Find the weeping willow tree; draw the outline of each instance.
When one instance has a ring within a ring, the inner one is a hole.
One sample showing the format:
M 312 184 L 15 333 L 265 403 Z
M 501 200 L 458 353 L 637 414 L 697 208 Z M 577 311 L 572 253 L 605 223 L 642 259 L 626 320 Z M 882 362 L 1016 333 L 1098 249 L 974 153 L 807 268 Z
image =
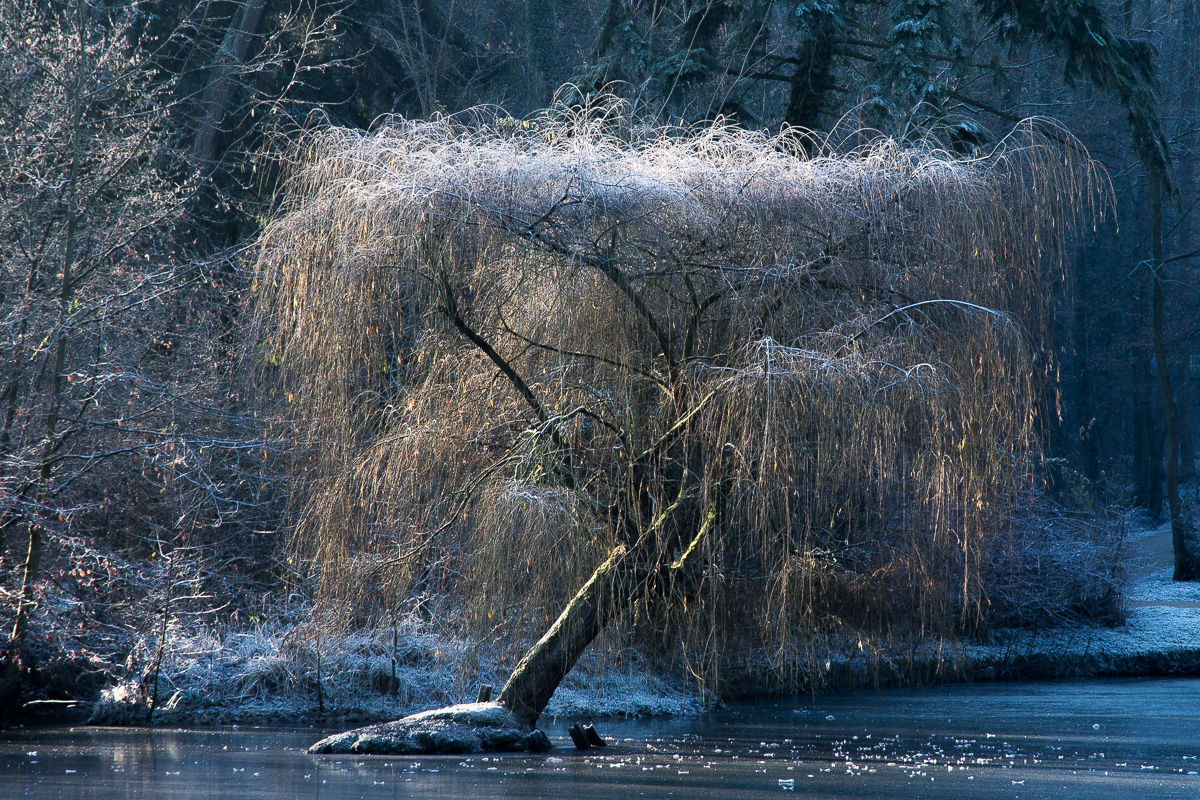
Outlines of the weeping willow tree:
M 562 677 L 612 619 L 686 646 L 695 670 L 713 672 L 739 652 L 787 680 L 816 638 L 856 636 L 860 647 L 901 630 L 927 635 L 970 632 L 987 621 L 990 558 L 1031 481 L 1051 284 L 1060 278 L 1066 235 L 1098 196 L 1095 166 L 1023 127 L 986 158 L 970 160 L 881 140 L 847 153 L 822 153 L 791 131 L 774 137 L 718 125 L 699 130 L 643 129 L 611 114 L 562 112 L 530 122 L 474 118 L 391 123 L 372 134 L 322 127 L 298 144 L 285 205 L 262 235 L 257 283 L 267 361 L 277 366 L 291 409 L 318 447 L 304 455 L 294 546 L 312 564 L 323 594 L 368 617 L 418 591 L 449 597 L 488 627 L 519 637 L 560 613 L 520 662 L 489 712 L 499 709 L 530 731 Z M 393 747 L 362 735 L 337 746 L 360 751 Z

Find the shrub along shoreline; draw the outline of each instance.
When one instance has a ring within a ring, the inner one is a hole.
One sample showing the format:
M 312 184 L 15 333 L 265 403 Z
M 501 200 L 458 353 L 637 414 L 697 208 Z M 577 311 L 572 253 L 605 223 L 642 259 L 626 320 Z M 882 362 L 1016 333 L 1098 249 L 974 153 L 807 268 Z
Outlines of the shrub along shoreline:
M 781 667 L 766 656 L 723 665 L 720 693 L 708 692 L 688 678 L 669 654 L 645 657 L 613 631 L 594 644 L 556 692 L 546 712 L 550 717 L 697 714 L 725 703 L 815 692 L 959 682 L 1200 675 L 1200 585 L 1172 582 L 1166 526 L 1131 519 L 1123 537 L 1118 602 L 1119 624 L 1104 625 L 1077 621 L 992 631 L 992 642 L 901 642 L 858 649 L 858 642 L 823 639 L 806 660 Z M 385 721 L 432 707 L 474 699 L 481 684 L 499 688 L 513 666 L 496 642 L 479 642 L 438 629 L 428 618 L 410 617 L 390 626 L 338 633 L 314 620 L 310 606 L 300 606 L 249 625 L 221 627 L 173 620 L 162 639 L 155 630 L 139 635 L 122 672 L 110 664 L 97 666 L 124 677 L 100 691 L 96 700 L 37 699 L 26 707 L 31 721 L 64 721 L 116 725 L 168 724 L 172 725 L 342 723 Z
M 160 690 L 159 706 L 151 718 L 155 723 L 179 725 L 312 723 L 316 722 L 363 723 L 390 720 L 431 707 L 473 699 L 479 684 L 500 685 L 505 672 L 494 662 L 484 662 L 464 644 L 443 640 L 414 660 L 410 649 L 394 671 L 386 640 L 361 634 L 327 642 L 319 694 L 316 689 L 313 653 L 285 655 L 287 634 L 234 635 L 243 642 L 221 642 L 215 652 L 194 651 Z M 906 659 L 857 657 L 829 661 L 820 672 L 820 684 L 805 689 L 822 692 L 945 683 L 1124 677 L 1200 676 L 1200 643 L 1149 642 L 1113 629 L 1079 626 L 1033 633 L 1017 632 L 1001 643 L 968 646 L 950 657 L 932 652 Z M 728 702 L 741 703 L 798 693 L 773 686 L 752 673 L 731 677 L 720 697 L 708 697 L 695 686 L 644 665 L 615 665 L 593 657 L 580 665 L 557 691 L 546 712 L 549 717 L 694 715 Z M 78 705 L 76 715 L 86 712 L 91 724 L 144 725 L 149 708 L 138 685 L 123 683 L 105 690 L 97 702 Z M 426 646 L 435 639 L 425 635 Z

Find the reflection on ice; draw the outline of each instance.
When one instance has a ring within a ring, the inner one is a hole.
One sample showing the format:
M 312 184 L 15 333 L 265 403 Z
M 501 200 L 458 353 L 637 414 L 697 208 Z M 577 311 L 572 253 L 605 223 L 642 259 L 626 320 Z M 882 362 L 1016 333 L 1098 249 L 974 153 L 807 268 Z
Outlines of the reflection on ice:
M 310 757 L 303 749 L 322 734 L 316 730 L 229 729 L 193 731 L 95 729 L 15 730 L 0 735 L 0 786 L 15 796 L 34 798 L 95 798 L 161 796 L 201 800 L 241 797 L 328 800 L 368 797 L 514 798 L 560 796 L 588 799 L 620 796 L 720 798 L 774 795 L 801 787 L 818 796 L 856 800 L 911 797 L 958 798 L 966 794 L 1002 797 L 1193 798 L 1200 796 L 1193 709 L 1200 708 L 1200 681 L 1154 680 L 970 686 L 859 693 L 819 698 L 798 709 L 797 704 L 744 706 L 699 718 L 604 721 L 608 749 L 576 752 L 565 734 L 571 719 L 544 722 L 558 748 L 550 755 L 395 758 Z

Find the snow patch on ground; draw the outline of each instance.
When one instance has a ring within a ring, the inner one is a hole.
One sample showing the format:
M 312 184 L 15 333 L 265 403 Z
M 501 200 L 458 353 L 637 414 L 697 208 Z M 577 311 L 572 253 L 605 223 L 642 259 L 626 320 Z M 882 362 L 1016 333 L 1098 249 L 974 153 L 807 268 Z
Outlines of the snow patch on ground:
M 999 656 L 1041 656 L 1060 659 L 1102 654 L 1118 657 L 1133 657 L 1145 654 L 1178 651 L 1200 651 L 1200 582 L 1173 582 L 1173 557 L 1170 522 L 1154 522 L 1143 514 L 1131 514 L 1127 519 L 1124 547 L 1129 549 L 1124 559 L 1128 578 L 1123 590 L 1125 623 L 1111 628 L 1091 626 L 1065 626 L 1047 631 L 1008 632 L 1001 645 L 968 647 L 968 657 L 992 661 Z
M 1124 515 L 1124 538 L 1127 543 L 1137 543 L 1158 535 L 1171 532 L 1169 519 L 1156 520 L 1143 510 L 1138 509 Z
M 1164 566 L 1156 569 L 1145 577 L 1127 587 L 1126 596 L 1130 604 L 1166 604 L 1171 603 L 1200 604 L 1200 583 L 1192 582 L 1177 582 L 1172 580 L 1173 566 Z M 1135 606 L 1130 609 L 1131 614 L 1136 610 Z
M 480 685 L 491 685 L 497 695 L 512 667 L 484 654 L 481 648 L 418 619 L 397 626 L 337 635 L 320 632 L 307 619 L 258 625 L 248 632 L 176 625 L 169 629 L 155 695 L 151 670 L 107 688 L 93 708 L 92 722 L 115 724 L 144 723 L 155 696 L 153 720 L 164 723 L 272 723 L 328 718 L 367 722 L 393 720 L 419 711 L 475 700 Z M 698 713 L 704 707 L 697 695 L 643 668 L 624 668 L 593 657 L 583 659 L 557 690 L 545 713 L 550 716 L 671 715 Z M 141 649 L 152 652 L 156 643 L 147 640 Z
M 694 714 L 705 710 L 706 706 L 697 694 L 681 687 L 673 685 L 661 678 L 638 671 L 594 675 L 590 681 L 587 676 L 571 676 L 556 690 L 545 713 L 550 716 L 582 717 L 587 716 L 642 715 L 649 716 Z
M 154 721 L 179 723 L 288 722 L 317 719 L 372 722 L 396 719 L 421 710 L 474 700 L 479 685 L 491 684 L 497 694 L 512 667 L 481 648 L 421 620 L 409 620 L 396 627 L 336 635 L 328 634 L 302 615 L 245 631 L 171 625 L 159 677 Z M 947 650 L 930 643 L 923 655 L 944 679 L 994 677 L 1050 677 L 1054 675 L 1095 674 L 1096 669 L 1122 670 L 1162 654 L 1159 663 L 1200 662 L 1200 583 L 1173 582 L 1170 525 L 1130 516 L 1120 555 L 1125 565 L 1124 624 L 1113 627 L 1078 624 L 1038 630 L 998 631 L 994 644 L 953 645 Z M 611 663 L 589 651 L 559 687 L 545 712 L 547 718 L 622 715 L 679 715 L 700 713 L 711 705 L 694 688 L 674 681 L 650 665 Z M 143 669 L 142 675 L 106 689 L 92 716 L 97 722 L 136 723 L 144 721 L 153 692 L 151 673 Z M 875 679 L 866 655 L 831 657 L 839 669 L 827 684 L 829 689 L 871 684 Z M 154 652 L 156 641 L 152 636 L 141 645 L 144 652 Z M 1037 672 L 1020 666 L 1035 663 Z

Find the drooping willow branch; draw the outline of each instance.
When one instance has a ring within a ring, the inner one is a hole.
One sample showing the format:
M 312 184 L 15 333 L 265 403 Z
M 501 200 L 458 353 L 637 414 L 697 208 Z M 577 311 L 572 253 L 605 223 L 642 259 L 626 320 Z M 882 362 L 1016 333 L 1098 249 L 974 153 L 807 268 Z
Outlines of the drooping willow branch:
M 671 604 L 646 606 L 644 635 L 678 636 L 690 652 L 773 653 L 783 673 L 850 629 L 865 638 L 983 624 L 1023 564 L 1006 533 L 1035 482 L 1039 393 L 1053 366 L 1032 356 L 1053 324 L 1048 302 L 1069 250 L 1066 234 L 1096 206 L 1091 196 L 1108 184 L 1095 166 L 1026 128 L 987 157 L 961 161 L 943 151 L 880 140 L 840 155 L 736 128 L 614 130 L 583 112 L 557 110 L 529 128 L 504 123 L 393 120 L 373 135 L 322 129 L 298 144 L 287 204 L 263 236 L 257 285 L 263 350 L 296 400 L 289 409 L 324 445 L 296 495 L 304 510 L 296 526 L 295 547 L 321 565 L 405 554 L 420 531 L 445 530 L 437 545 L 447 573 L 438 589 L 463 599 L 455 612 L 494 625 L 498 612 L 517 635 L 563 606 L 617 549 L 665 582 L 661 568 L 694 563 L 703 613 L 666 626 Z M 400 575 L 383 592 L 343 570 L 320 587 L 326 597 L 357 597 L 367 609 L 378 596 L 409 591 Z

